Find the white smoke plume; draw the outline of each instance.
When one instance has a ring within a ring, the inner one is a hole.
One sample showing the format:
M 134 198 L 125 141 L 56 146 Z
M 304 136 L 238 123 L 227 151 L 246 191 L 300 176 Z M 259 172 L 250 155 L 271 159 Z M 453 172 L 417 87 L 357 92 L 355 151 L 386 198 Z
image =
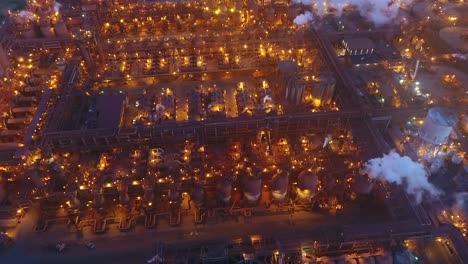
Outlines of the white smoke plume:
M 32 21 L 34 20 L 34 16 L 35 16 L 33 12 L 23 10 L 24 11 L 20 11 L 18 14 L 19 17 L 23 18 L 27 21 L 30 20 L 28 21 Z
M 55 2 L 54 5 L 54 10 L 55 12 L 59 12 L 60 8 L 61 8 L 62 4 Z
M 465 213 L 466 214 L 468 214 L 468 192 L 461 192 L 455 194 L 455 209 L 459 210 Z
M 292 0 L 296 3 L 301 3 L 306 6 L 312 6 L 318 16 L 322 16 L 332 9 L 335 9 L 339 16 L 345 7 L 350 6 L 355 6 L 359 10 L 360 14 L 376 24 L 377 25 L 381 25 L 389 23 L 395 23 L 394 19 L 397 17 L 400 7 L 410 5 L 415 0 L 325 0 L 321 1 L 315 0 Z
M 401 156 L 393 150 L 388 154 L 384 154 L 382 158 L 375 158 L 368 161 L 364 168 L 365 171 L 369 176 L 371 178 L 383 180 L 405 186 L 407 194 L 413 194 L 418 205 L 421 201 L 424 193 L 428 193 L 432 196 L 438 196 L 442 194 L 442 192 L 428 181 L 426 171 L 423 165 L 410 159 L 408 156 Z
M 311 21 L 312 21 L 313 17 L 311 12 L 307 11 L 303 14 L 301 14 L 297 16 L 294 20 L 294 23 L 298 25 L 304 25 Z

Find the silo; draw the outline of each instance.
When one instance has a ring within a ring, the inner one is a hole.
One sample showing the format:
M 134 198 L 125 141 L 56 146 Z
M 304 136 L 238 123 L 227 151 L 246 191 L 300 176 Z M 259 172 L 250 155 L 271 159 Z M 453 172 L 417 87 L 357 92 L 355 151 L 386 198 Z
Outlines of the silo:
M 297 105 L 302 103 L 303 99 L 304 91 L 304 85 L 298 79 L 298 75 L 299 67 L 297 63 L 291 60 L 284 60 L 279 62 L 278 67 L 278 74 L 280 89 L 284 94 L 285 99 L 292 103 Z
M 69 33 L 66 25 L 64 21 L 58 21 L 54 26 L 54 30 L 57 37 L 69 37 Z
M 430 145 L 442 144 L 446 144 L 452 131 L 453 126 L 455 126 L 458 120 L 458 116 L 448 109 L 440 107 L 430 108 L 423 124 L 419 130 L 419 135 L 423 141 Z
M 202 185 L 200 184 L 196 184 L 193 188 L 190 193 L 190 197 L 191 201 L 193 201 L 197 207 L 201 207 L 204 205 L 205 195 L 204 189 Z
M 299 174 L 298 178 L 296 191 L 300 199 L 309 199 L 313 197 L 315 193 L 318 183 L 318 177 L 314 174 L 308 170 L 304 170 Z
M 362 195 L 369 194 L 372 190 L 374 186 L 374 182 L 370 179 L 369 179 L 367 175 L 365 175 L 357 174 L 354 179 L 353 190 L 356 194 L 360 194 Z
M 223 179 L 219 185 L 218 186 L 218 193 L 221 200 L 226 203 L 230 201 L 232 196 L 232 184 L 231 180 L 227 179 Z
M 254 202 L 258 200 L 261 194 L 262 181 L 261 176 L 261 172 L 255 176 L 251 174 L 247 174 L 244 178 L 244 195 L 247 200 L 251 202 Z
M 275 200 L 283 200 L 286 196 L 288 190 L 289 182 L 289 172 L 285 171 L 281 171 L 273 176 L 271 188 L 272 195 Z

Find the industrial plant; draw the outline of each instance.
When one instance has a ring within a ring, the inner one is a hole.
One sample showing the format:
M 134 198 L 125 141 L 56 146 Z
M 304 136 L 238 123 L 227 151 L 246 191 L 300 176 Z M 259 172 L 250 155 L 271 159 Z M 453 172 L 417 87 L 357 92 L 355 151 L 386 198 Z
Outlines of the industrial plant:
M 379 263 L 468 263 L 468 71 L 468 21 L 462 15 L 468 8 L 464 1 L 378 1 L 371 7 L 360 1 L 240 0 L 169 1 L 149 0 L 27 0 L 25 8 L 1 7 L 4 21 L 0 25 L 0 87 L 2 94 L 0 132 L 0 253 L 7 263 L 227 263 Z

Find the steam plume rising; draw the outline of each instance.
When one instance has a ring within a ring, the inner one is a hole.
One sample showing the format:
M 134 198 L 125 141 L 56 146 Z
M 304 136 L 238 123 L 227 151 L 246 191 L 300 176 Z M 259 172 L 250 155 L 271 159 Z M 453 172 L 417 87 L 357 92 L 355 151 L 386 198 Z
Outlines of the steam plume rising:
M 455 208 L 457 209 L 464 212 L 466 214 L 468 214 L 468 192 L 461 192 L 455 194 L 455 201 L 456 199 Z
M 297 16 L 294 20 L 294 23 L 298 25 L 303 25 L 311 21 L 312 21 L 313 17 L 311 12 L 307 11 L 303 14 L 301 14 Z
M 55 12 L 59 12 L 60 8 L 61 8 L 62 4 L 55 2 L 54 5 L 54 10 Z
M 342 12 L 344 7 L 351 6 L 355 6 L 359 10 L 360 14 L 376 24 L 377 26 L 391 22 L 397 17 L 399 8 L 402 6 L 411 4 L 414 0 L 325 0 L 321 1 L 315 0 L 292 0 L 296 3 L 301 3 L 306 6 L 312 5 L 318 16 L 323 16 L 330 9 L 336 9 L 339 15 Z
M 433 196 L 437 196 L 442 194 L 441 191 L 429 182 L 426 176 L 426 171 L 423 165 L 413 161 L 408 156 L 401 156 L 393 150 L 388 154 L 384 154 L 383 158 L 376 158 L 369 160 L 364 169 L 369 176 L 371 178 L 383 180 L 405 186 L 407 193 L 414 195 L 417 203 L 420 203 L 423 195 L 426 192 Z

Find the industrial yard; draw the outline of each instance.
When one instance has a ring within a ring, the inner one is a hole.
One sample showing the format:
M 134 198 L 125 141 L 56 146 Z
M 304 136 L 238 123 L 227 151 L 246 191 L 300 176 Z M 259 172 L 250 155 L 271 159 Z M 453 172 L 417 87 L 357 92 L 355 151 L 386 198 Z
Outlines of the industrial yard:
M 467 4 L 417 1 L 409 5 L 389 3 L 385 15 L 400 22 L 382 21 L 361 12 L 359 3 L 344 7 L 331 2 L 309 4 L 304 1 L 197 1 L 29 0 L 25 10 L 3 10 L 7 20 L 0 28 L 0 88 L 3 92 L 2 117 L 0 124 L 0 257 L 11 263 L 273 263 L 468 263 L 468 168 L 468 103 L 466 62 L 467 22 L 460 16 Z

